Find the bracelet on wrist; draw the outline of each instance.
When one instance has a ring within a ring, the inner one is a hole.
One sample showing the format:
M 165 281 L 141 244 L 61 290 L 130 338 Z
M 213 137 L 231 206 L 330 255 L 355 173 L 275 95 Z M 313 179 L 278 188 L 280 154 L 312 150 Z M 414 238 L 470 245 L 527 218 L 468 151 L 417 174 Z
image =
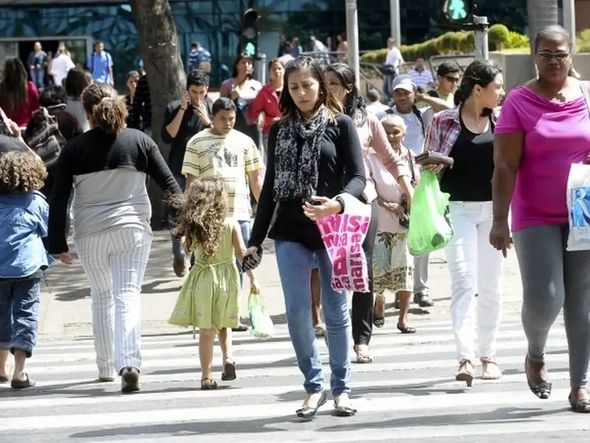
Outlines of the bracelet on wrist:
M 180 110 L 185 111 L 188 109 L 186 108 L 179 107 Z

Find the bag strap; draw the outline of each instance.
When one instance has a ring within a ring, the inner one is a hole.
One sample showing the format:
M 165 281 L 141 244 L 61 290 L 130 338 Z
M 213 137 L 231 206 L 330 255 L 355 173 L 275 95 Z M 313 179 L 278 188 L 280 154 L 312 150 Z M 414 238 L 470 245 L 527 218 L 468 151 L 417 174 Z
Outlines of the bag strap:
M 414 169 L 414 165 L 413 154 L 412 152 L 409 148 L 405 147 L 405 148 L 407 151 L 409 161 L 409 165 L 413 184 L 415 184 L 416 183 Z

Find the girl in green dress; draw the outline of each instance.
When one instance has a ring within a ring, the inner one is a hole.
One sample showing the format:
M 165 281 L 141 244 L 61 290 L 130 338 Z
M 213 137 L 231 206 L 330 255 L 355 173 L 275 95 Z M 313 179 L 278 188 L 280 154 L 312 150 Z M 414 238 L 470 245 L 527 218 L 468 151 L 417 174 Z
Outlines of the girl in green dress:
M 176 325 L 199 327 L 199 354 L 202 371 L 201 389 L 216 389 L 218 384 L 212 379 L 212 363 L 214 338 L 218 335 L 223 357 L 223 367 L 222 380 L 232 380 L 236 378 L 235 365 L 231 355 L 231 328 L 238 326 L 238 297 L 240 289 L 240 281 L 235 259 L 241 259 L 246 250 L 238 222 L 227 217 L 227 195 L 224 188 L 223 180 L 216 178 L 204 178 L 193 181 L 179 211 L 175 235 L 183 237 L 186 251 L 194 253 L 195 262 L 183 285 L 169 322 Z M 252 272 L 247 272 L 252 290 L 258 292 L 259 288 Z

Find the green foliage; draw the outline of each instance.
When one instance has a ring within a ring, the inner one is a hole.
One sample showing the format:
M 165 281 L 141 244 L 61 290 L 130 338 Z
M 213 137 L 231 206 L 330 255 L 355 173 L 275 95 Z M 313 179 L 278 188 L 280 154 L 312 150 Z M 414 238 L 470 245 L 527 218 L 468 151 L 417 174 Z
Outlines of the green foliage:
M 491 47 L 497 49 L 495 50 L 500 50 L 508 43 L 510 31 L 505 25 L 501 24 L 493 24 L 489 29 L 488 37 L 489 41 Z
M 578 35 L 576 41 L 577 47 L 577 51 L 580 52 L 590 52 L 590 29 L 585 29 Z
M 504 49 L 525 48 L 530 48 L 530 40 L 528 36 L 521 34 L 517 32 L 511 31 L 510 30 L 507 43 L 503 47 Z
M 470 53 L 474 51 L 474 36 L 473 32 L 447 32 L 437 37 L 424 42 L 411 45 L 402 45 L 400 49 L 405 61 L 412 61 L 418 58 L 423 58 L 427 59 L 436 55 L 446 55 Z M 529 38 L 516 32 L 510 31 L 503 25 L 493 25 L 490 29 L 489 39 L 492 44 L 492 29 L 494 29 L 494 42 L 491 48 L 498 48 L 499 42 L 502 49 L 525 48 L 529 48 Z M 361 56 L 362 62 L 384 63 L 387 53 L 387 49 L 379 49 L 379 50 L 368 52 Z M 590 28 L 588 31 L 588 47 L 590 51 Z

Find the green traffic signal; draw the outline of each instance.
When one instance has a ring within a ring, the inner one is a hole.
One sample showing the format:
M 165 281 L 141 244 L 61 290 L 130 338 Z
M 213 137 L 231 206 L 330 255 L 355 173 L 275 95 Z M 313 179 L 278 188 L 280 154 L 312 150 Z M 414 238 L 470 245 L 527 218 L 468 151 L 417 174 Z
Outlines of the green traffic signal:
M 462 23 L 467 21 L 470 19 L 473 12 L 473 0 L 445 0 L 443 7 L 443 12 L 445 16 L 449 21 L 457 23 Z

